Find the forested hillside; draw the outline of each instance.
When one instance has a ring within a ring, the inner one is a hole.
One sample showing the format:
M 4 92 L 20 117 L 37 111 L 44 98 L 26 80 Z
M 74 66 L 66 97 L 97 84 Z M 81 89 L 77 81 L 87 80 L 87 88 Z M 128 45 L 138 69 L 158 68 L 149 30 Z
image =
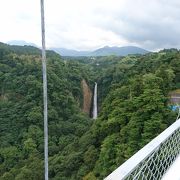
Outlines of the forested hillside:
M 113 56 L 92 58 L 84 58 L 76 61 L 68 60 L 63 61 L 62 57 L 51 51 L 47 52 L 48 62 L 48 77 L 49 129 L 49 175 L 51 180 L 91 180 L 102 179 L 106 176 L 168 126 L 174 122 L 176 114 L 169 109 L 168 93 L 172 90 L 180 88 L 180 54 L 178 50 L 171 49 L 145 55 L 118 57 Z M 42 103 L 42 83 L 40 51 L 31 47 L 12 47 L 0 43 L 0 142 L 0 179 L 5 180 L 39 180 L 43 179 L 43 126 Z M 83 102 L 83 92 L 81 84 L 82 80 L 86 81 L 92 91 L 94 82 L 98 82 L 98 94 L 99 112 L 98 119 L 94 121 L 82 112 Z
M 84 159 L 80 160 L 84 162 L 79 166 L 78 171 L 74 173 L 75 177 L 71 173 L 69 179 L 79 179 L 82 177 L 89 180 L 94 179 L 102 179 L 110 173 L 152 139 L 155 137 L 172 123 L 173 123 L 176 117 L 176 114 L 170 110 L 169 105 L 168 94 L 170 90 L 180 88 L 180 53 L 176 50 L 172 49 L 170 50 L 165 50 L 158 53 L 153 53 L 142 56 L 129 56 L 122 58 L 110 57 L 95 59 L 93 63 L 91 59 L 87 62 L 80 60 L 81 62 L 90 64 L 93 71 L 97 70 L 96 73 L 99 74 L 98 80 L 99 96 L 99 107 L 100 111 L 99 117 L 94 123 L 89 132 L 82 136 L 80 145 L 83 149 Z M 79 148 L 74 150 L 75 153 Z M 82 175 L 78 176 L 80 172 Z
M 0 179 L 34 179 L 38 180 L 43 179 L 43 130 L 42 97 L 42 80 L 40 51 L 38 49 L 29 47 L 7 46 L 1 43 L 0 52 L 0 133 Z M 88 71 L 83 65 L 79 66 L 78 63 L 64 63 L 59 56 L 53 52 L 47 52 L 48 60 L 48 96 L 49 110 L 48 114 L 49 120 L 49 156 L 52 157 L 62 151 L 69 144 L 77 141 L 79 137 L 83 135 L 89 128 L 92 122 L 87 115 L 83 114 L 81 110 L 82 106 L 83 98 L 81 82 L 84 78 L 89 84 L 90 82 Z

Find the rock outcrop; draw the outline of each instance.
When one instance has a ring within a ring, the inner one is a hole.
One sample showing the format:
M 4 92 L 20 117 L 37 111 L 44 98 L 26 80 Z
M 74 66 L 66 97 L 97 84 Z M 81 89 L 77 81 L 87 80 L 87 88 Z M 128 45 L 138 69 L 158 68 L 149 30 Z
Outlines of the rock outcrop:
M 83 90 L 83 109 L 82 109 L 84 113 L 88 113 L 86 114 L 90 115 L 91 106 L 92 96 L 92 92 L 87 83 L 84 79 L 81 81 L 81 85 Z

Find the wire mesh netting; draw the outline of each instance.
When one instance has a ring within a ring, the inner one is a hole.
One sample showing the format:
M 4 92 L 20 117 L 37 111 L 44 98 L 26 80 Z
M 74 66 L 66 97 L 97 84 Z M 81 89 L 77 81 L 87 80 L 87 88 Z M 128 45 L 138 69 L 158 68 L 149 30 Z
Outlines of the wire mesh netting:
M 164 142 L 157 147 L 152 154 L 151 154 L 137 166 L 135 168 L 125 179 L 128 180 L 156 180 L 161 179 L 167 170 L 175 160 L 180 153 L 180 128 L 179 128 Z

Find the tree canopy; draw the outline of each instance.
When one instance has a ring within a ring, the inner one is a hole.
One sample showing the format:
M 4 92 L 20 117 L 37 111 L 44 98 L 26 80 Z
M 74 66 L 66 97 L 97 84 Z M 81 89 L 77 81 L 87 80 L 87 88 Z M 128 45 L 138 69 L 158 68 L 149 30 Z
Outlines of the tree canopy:
M 81 179 L 86 180 L 102 179 L 110 173 L 146 144 L 174 122 L 175 118 L 175 114 L 169 107 L 169 91 L 180 88 L 180 51 L 172 49 L 144 55 L 132 55 L 124 57 L 109 56 L 109 57 L 84 58 L 74 60 L 61 57 L 52 51 L 47 51 L 48 94 L 49 156 L 49 178 L 53 180 L 77 180 Z M 40 50 L 33 47 L 29 47 L 9 46 L 0 42 L 0 142 L 0 179 L 6 180 L 40 180 L 44 178 L 43 143 L 42 84 L 41 59 Z M 84 78 L 93 92 L 93 87 L 95 80 L 98 84 L 98 108 L 99 112 L 98 119 L 94 121 L 86 114 L 82 113 L 83 97 L 81 82 Z

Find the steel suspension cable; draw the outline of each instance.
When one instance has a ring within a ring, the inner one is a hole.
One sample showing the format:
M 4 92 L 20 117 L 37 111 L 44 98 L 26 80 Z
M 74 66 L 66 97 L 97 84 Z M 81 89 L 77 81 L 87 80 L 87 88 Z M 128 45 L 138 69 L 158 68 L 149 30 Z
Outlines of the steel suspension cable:
M 43 94 L 44 112 L 44 155 L 45 175 L 45 180 L 48 180 L 48 112 L 47 105 L 48 107 L 47 96 L 47 81 L 46 58 L 46 54 L 45 37 L 45 29 L 44 6 L 44 0 L 40 0 L 41 6 L 41 24 L 42 42 L 42 63 L 43 81 Z

